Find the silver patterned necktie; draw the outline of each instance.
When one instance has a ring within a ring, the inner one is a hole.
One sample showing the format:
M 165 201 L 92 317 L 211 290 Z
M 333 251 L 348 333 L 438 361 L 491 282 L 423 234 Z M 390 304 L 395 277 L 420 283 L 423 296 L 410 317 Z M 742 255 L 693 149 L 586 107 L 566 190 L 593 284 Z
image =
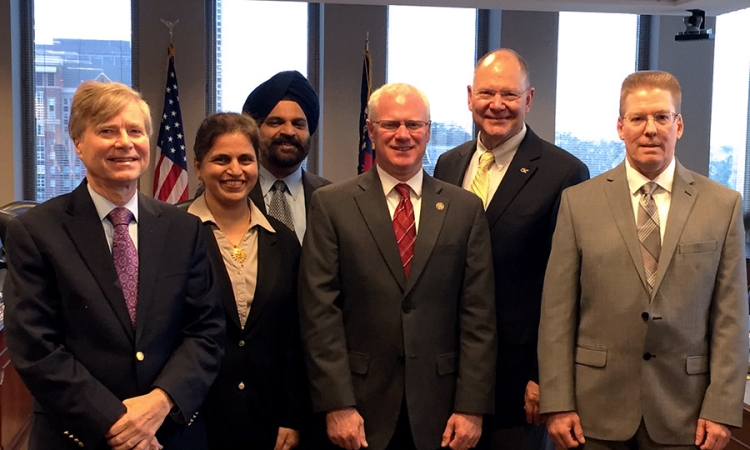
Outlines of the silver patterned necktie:
M 654 286 L 660 253 L 661 245 L 660 225 L 659 214 L 653 196 L 658 186 L 655 182 L 648 182 L 639 189 L 641 196 L 639 202 L 637 222 L 638 237 L 640 242 L 641 255 L 643 260 L 648 287 L 650 293 Z
M 276 180 L 271 188 L 271 199 L 269 205 L 269 215 L 284 223 L 290 230 L 295 231 L 293 218 L 290 206 L 288 202 L 285 194 L 288 189 L 286 184 L 283 180 Z

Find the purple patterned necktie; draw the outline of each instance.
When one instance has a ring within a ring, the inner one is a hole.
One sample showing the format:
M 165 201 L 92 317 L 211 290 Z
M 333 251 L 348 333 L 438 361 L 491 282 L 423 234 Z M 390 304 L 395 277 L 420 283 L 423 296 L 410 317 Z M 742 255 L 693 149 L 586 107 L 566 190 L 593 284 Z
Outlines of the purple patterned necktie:
M 113 224 L 114 228 L 112 251 L 114 262 L 131 321 L 134 326 L 136 322 L 136 310 L 138 298 L 138 275 L 139 265 L 138 254 L 129 233 L 129 223 L 133 218 L 133 214 L 127 209 L 123 207 L 116 207 L 107 216 L 108 220 Z

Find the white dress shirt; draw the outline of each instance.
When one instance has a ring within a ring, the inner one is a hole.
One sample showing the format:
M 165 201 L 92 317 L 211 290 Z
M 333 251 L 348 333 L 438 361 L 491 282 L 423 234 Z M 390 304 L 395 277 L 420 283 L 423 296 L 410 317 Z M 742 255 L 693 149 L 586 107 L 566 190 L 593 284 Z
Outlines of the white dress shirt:
M 661 240 L 663 241 L 669 212 L 671 204 L 671 194 L 673 186 L 676 165 L 674 157 L 670 163 L 664 171 L 652 180 L 649 179 L 632 167 L 626 158 L 626 175 L 631 196 L 631 201 L 636 222 L 637 224 L 638 211 L 641 194 L 639 191 L 643 185 L 651 181 L 656 182 L 659 187 L 654 191 L 653 196 L 659 214 L 660 232 Z
M 499 146 L 493 149 L 487 149 L 481 141 L 481 130 L 477 140 L 477 148 L 472 156 L 468 167 L 464 177 L 462 187 L 467 190 L 471 191 L 471 185 L 475 177 L 479 167 L 479 160 L 482 154 L 490 150 L 495 155 L 495 161 L 489 168 L 489 186 L 488 199 L 485 210 L 489 205 L 501 182 L 521 143 L 527 132 L 527 128 L 524 123 L 523 129 L 517 134 Z
M 87 184 L 88 191 L 92 199 L 103 227 L 110 251 L 112 250 L 114 229 L 113 225 L 106 216 L 117 206 L 93 190 L 90 184 Z M 124 206 L 134 215 L 129 225 L 128 230 L 136 250 L 138 250 L 138 197 L 137 191 Z
M 387 202 L 391 220 L 392 221 L 396 210 L 401 199 L 400 194 L 395 190 L 395 186 L 401 182 L 386 172 L 376 165 L 376 169 L 380 178 L 382 186 Z M 418 234 L 419 227 L 421 206 L 423 175 L 423 170 L 419 170 L 417 174 L 405 182 L 410 188 L 410 198 L 413 206 L 415 219 L 415 229 Z

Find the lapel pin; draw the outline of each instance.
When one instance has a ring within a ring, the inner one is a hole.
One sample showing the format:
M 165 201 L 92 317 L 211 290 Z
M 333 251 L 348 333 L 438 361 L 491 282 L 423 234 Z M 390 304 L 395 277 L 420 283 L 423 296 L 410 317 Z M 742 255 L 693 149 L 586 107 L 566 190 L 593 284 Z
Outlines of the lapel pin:
M 529 172 L 529 169 L 528 169 L 524 167 L 520 169 L 520 172 L 525 174 Z
M 445 206 L 443 202 L 440 202 L 436 203 L 436 209 L 439 211 L 441 211 L 445 209 Z

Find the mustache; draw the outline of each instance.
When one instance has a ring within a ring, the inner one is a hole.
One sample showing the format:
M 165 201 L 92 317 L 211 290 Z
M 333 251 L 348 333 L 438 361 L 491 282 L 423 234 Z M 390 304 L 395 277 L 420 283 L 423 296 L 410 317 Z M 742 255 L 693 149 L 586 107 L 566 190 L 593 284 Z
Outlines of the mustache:
M 300 150 L 304 150 L 301 141 L 297 137 L 291 136 L 280 136 L 275 138 L 271 142 L 272 146 L 285 145 L 292 145 L 296 147 Z

